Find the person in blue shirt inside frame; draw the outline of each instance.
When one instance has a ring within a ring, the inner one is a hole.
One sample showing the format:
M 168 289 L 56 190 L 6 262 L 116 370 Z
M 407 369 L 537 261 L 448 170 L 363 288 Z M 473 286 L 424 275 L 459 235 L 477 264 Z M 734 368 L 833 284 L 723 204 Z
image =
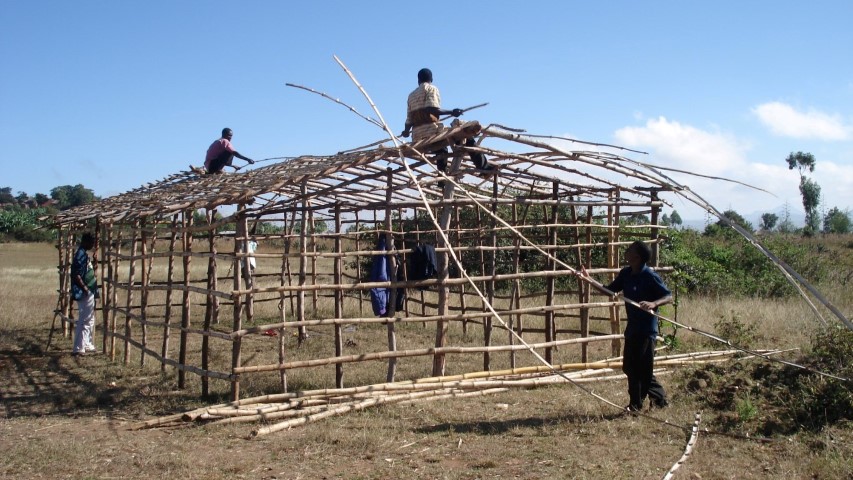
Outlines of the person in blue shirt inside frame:
M 638 303 L 640 307 L 627 303 L 625 305 L 628 319 L 624 334 L 623 371 L 627 377 L 630 402 L 625 410 L 632 411 L 639 411 L 643 408 L 644 400 L 648 395 L 652 407 L 662 408 L 668 405 L 665 390 L 653 374 L 655 344 L 658 333 L 657 308 L 672 301 L 672 294 L 659 275 L 647 266 L 652 252 L 646 244 L 640 241 L 635 241 L 625 251 L 625 260 L 629 266 L 622 269 L 614 280 L 604 288 L 614 293 L 623 292 L 623 297 Z M 586 272 L 582 270 L 581 275 L 586 276 Z

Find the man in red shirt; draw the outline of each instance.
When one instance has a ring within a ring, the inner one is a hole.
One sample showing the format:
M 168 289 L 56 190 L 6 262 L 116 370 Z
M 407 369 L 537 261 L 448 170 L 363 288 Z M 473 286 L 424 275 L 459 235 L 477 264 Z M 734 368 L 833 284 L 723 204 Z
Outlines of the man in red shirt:
M 255 164 L 254 160 L 242 155 L 234 149 L 230 141 L 233 135 L 233 131 L 229 128 L 222 129 L 222 137 L 211 144 L 207 151 L 204 165 L 207 173 L 220 173 L 225 166 L 232 166 L 233 157 L 237 157 L 246 161 L 250 164 Z

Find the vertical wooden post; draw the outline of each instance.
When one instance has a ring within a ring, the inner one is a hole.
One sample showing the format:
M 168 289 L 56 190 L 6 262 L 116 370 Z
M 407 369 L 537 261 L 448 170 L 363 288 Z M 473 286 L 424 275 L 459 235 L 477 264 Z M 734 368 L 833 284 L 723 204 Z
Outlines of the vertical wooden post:
M 307 259 L 306 255 L 307 251 L 307 210 L 308 204 L 306 199 L 307 191 L 307 179 L 301 183 L 301 193 L 302 201 L 301 205 L 300 232 L 300 244 L 299 279 L 299 290 L 297 293 L 297 321 L 305 321 L 305 293 L 304 288 L 306 283 L 307 269 Z M 298 344 L 301 345 L 307 337 L 306 327 L 300 326 L 298 329 Z
M 391 215 L 392 212 L 391 207 L 393 196 L 393 173 L 391 168 L 386 168 L 387 177 L 386 190 L 385 227 L 385 242 L 387 254 L 386 259 L 389 270 L 388 273 L 389 281 L 393 284 L 397 279 L 396 270 L 397 272 L 396 263 L 394 239 L 392 232 L 393 226 Z M 397 350 L 396 331 L 396 324 L 390 321 L 387 325 L 387 339 L 388 349 L 391 353 Z M 389 319 L 396 317 L 396 308 L 397 288 L 393 287 L 389 289 L 388 304 L 386 314 Z M 386 379 L 389 383 L 394 381 L 396 371 L 397 357 L 389 357 Z
M 489 223 L 491 232 L 490 235 L 490 245 L 492 248 L 489 265 L 489 273 L 491 278 L 487 283 L 487 298 L 490 305 L 494 308 L 495 298 L 495 288 L 496 286 L 494 278 L 496 274 L 497 244 L 497 222 L 494 218 L 497 214 L 498 177 L 494 175 L 492 186 L 492 197 L 491 212 L 493 215 Z M 483 325 L 484 329 L 484 346 L 488 347 L 491 346 L 491 337 L 493 329 L 493 319 L 491 315 L 487 315 L 484 319 Z M 483 365 L 484 371 L 490 370 L 490 353 L 485 350 L 483 358 Z
M 523 326 L 521 314 L 510 315 L 509 324 L 508 341 L 509 345 L 515 345 L 515 340 L 514 329 L 517 329 L 518 336 L 521 336 Z M 513 279 L 513 287 L 510 300 L 510 309 L 520 309 L 520 295 L 521 283 L 519 278 Z M 516 235 L 514 238 L 513 273 L 518 275 L 520 267 L 520 238 Z M 518 217 L 517 204 L 512 203 L 512 227 L 518 227 Z M 516 353 L 512 349 L 509 356 L 510 368 L 516 368 Z
M 652 257 L 650 262 L 652 266 L 657 267 L 659 266 L 659 247 L 658 243 L 659 237 L 659 227 L 658 229 L 659 222 L 660 206 L 657 204 L 659 200 L 659 193 L 657 189 L 651 189 L 651 201 L 653 204 L 651 208 L 651 243 Z
M 175 249 L 177 241 L 178 214 L 172 216 L 170 232 L 169 251 L 167 271 L 167 286 L 165 300 L 165 305 L 163 335 L 161 353 L 162 359 L 165 360 L 169 358 L 169 343 L 171 331 L 172 303 L 175 257 Z M 166 365 L 166 361 L 161 361 L 161 371 L 165 373 Z
M 334 215 L 335 217 L 335 251 L 337 255 L 334 261 L 334 281 L 336 285 L 342 285 L 342 279 L 343 262 L 342 255 L 342 229 L 341 206 L 339 201 L 335 203 Z M 337 320 L 343 318 L 343 307 L 344 297 L 342 289 L 336 288 L 334 292 L 335 298 L 334 316 Z M 334 331 L 335 341 L 335 356 L 339 357 L 343 355 L 343 344 L 342 325 L 336 322 Z M 336 388 L 344 388 L 344 382 L 343 384 L 344 371 L 342 363 L 335 363 L 335 382 Z
M 445 241 L 445 237 L 439 235 L 438 242 L 440 251 L 437 252 L 438 272 L 438 315 L 442 317 L 436 324 L 436 333 L 435 348 L 441 348 L 446 346 L 448 325 L 444 318 L 448 313 L 449 288 L 446 282 L 449 275 L 449 258 L 448 249 L 452 247 Z M 451 182 L 445 182 L 443 190 L 443 199 L 439 221 L 439 229 L 445 233 L 449 226 L 452 207 L 447 202 L 453 198 L 455 185 Z M 444 376 L 446 364 L 446 356 L 442 353 L 436 353 L 433 358 L 433 376 Z M 458 169 L 462 159 L 462 153 L 454 152 L 453 162 L 449 170 L 451 174 L 455 173 Z
M 592 246 L 592 232 L 593 210 L 593 206 L 588 206 L 586 220 L 586 233 L 585 242 L 588 246 L 585 249 L 585 262 L 584 264 L 586 268 L 591 268 L 592 262 Z M 581 336 L 585 338 L 589 336 L 589 331 L 590 309 L 585 306 L 580 309 Z M 585 305 L 589 303 L 590 299 L 590 286 L 588 282 L 583 282 L 580 284 L 581 290 L 581 303 Z M 585 342 L 581 344 L 581 362 L 588 362 L 588 350 L 589 344 Z
M 140 223 L 141 233 L 141 283 L 140 306 L 140 314 L 141 338 L 142 348 L 140 348 L 140 366 L 144 366 L 147 346 L 147 307 L 149 291 L 148 292 L 149 282 L 149 268 L 150 260 L 148 257 L 148 235 L 147 224 L 144 220 Z
M 559 182 L 554 181 L 552 185 L 552 198 L 555 202 L 551 208 L 551 213 L 547 230 L 549 246 L 553 247 L 548 249 L 550 254 L 555 257 L 558 251 L 556 247 L 558 238 L 557 237 L 558 206 L 556 202 L 559 194 Z M 545 316 L 545 342 L 553 342 L 556 338 L 556 331 L 555 312 L 552 310 L 547 310 Z M 546 304 L 549 308 L 554 305 L 555 295 L 555 286 L 556 280 L 554 276 L 549 276 L 546 281 Z M 545 358 L 549 363 L 553 363 L 553 353 L 554 347 L 545 347 Z M 548 270 L 555 271 L 557 267 L 557 262 L 550 257 L 546 264 Z
M 244 212 L 245 205 L 240 203 L 236 214 L 236 228 L 234 240 L 234 265 L 233 290 L 238 291 L 241 287 L 241 265 L 242 261 L 240 253 L 245 251 L 245 241 L 240 239 L 245 238 L 247 233 L 247 220 Z M 233 307 L 233 322 L 232 331 L 237 331 L 242 329 L 242 295 L 235 293 L 232 295 Z M 241 365 L 241 357 L 242 337 L 238 337 L 233 340 L 232 347 L 232 374 L 234 369 Z M 231 386 L 231 399 L 234 401 L 239 400 L 240 394 L 240 382 L 239 375 L 233 375 Z
M 290 243 L 287 216 L 286 210 L 283 214 L 283 220 L 285 237 L 280 275 L 280 285 L 284 286 L 287 281 L 290 285 L 289 260 L 288 256 L 290 248 Z M 285 349 L 286 345 L 285 332 L 285 328 L 281 327 L 278 331 L 279 363 L 284 364 L 286 357 L 286 353 Z M 285 300 L 290 298 L 290 293 L 281 292 L 279 302 L 280 322 L 285 323 L 287 316 L 287 302 Z M 283 369 L 279 370 L 280 386 L 282 392 L 287 392 L 287 371 Z
M 109 348 L 111 361 L 115 361 L 116 357 L 116 343 L 117 321 L 116 319 L 118 307 L 118 285 L 120 274 L 120 268 L 122 245 L 122 230 L 120 226 L 114 224 L 113 228 L 117 229 L 115 245 L 115 254 L 113 260 L 113 274 L 112 279 L 114 288 L 111 291 L 110 303 L 113 307 L 110 312 L 110 329 L 111 335 Z
M 462 246 L 462 238 L 461 233 L 462 227 L 460 215 L 460 209 L 454 204 L 455 230 L 456 246 Z M 464 316 L 467 313 L 465 293 L 466 284 L 461 284 L 458 286 L 459 290 L 459 298 L 461 313 Z M 467 334 L 468 328 L 468 318 L 463 317 L 462 324 L 462 328 L 463 334 Z
M 612 236 L 613 247 L 612 268 L 617 268 L 620 264 L 619 249 L 616 244 L 619 242 L 621 230 L 620 223 L 620 208 L 619 203 L 621 195 L 620 189 L 617 187 L 613 192 L 613 200 L 615 204 L 613 208 L 613 215 L 610 222 L 617 227 L 613 229 L 613 238 Z M 621 322 L 620 315 L 621 311 L 619 306 L 614 305 L 610 307 L 610 314 L 611 334 L 617 334 L 621 333 Z M 611 341 L 611 354 L 615 357 L 621 355 L 621 343 L 620 339 L 615 339 Z M 609 275 L 611 282 L 616 278 L 616 272 Z M 609 300 L 613 301 L 614 297 Z
M 309 223 L 309 227 L 311 251 L 311 285 L 317 285 L 317 232 L 315 224 L 314 213 L 313 209 L 308 209 Z M 312 288 L 312 314 L 316 317 L 318 313 L 318 290 Z M 310 205 L 310 200 L 308 204 Z
M 284 245 L 283 271 L 285 272 L 288 286 L 293 286 L 293 278 L 291 266 L 290 257 L 292 246 L 292 236 L 295 229 L 296 219 L 296 209 L 291 210 L 291 217 L 289 223 L 287 220 L 287 213 L 284 214 L 284 223 L 286 239 Z M 291 314 L 292 316 L 295 312 L 294 301 L 294 295 L 292 291 L 287 292 L 287 298 Z M 282 308 L 285 308 L 284 300 L 282 300 Z
M 207 334 L 210 330 L 214 317 L 218 315 L 218 297 L 212 294 L 218 287 L 216 255 L 217 251 L 215 243 L 216 237 L 215 229 L 212 225 L 215 221 L 215 210 L 208 209 L 206 217 L 208 225 L 208 247 L 210 254 L 207 273 L 207 295 L 205 308 L 204 323 L 203 329 L 205 333 L 202 337 L 201 365 L 203 370 L 209 370 L 209 342 L 210 338 Z M 209 377 L 205 374 L 201 376 L 202 396 L 207 397 L 209 394 Z
M 183 367 L 187 364 L 187 347 L 188 329 L 191 323 L 191 313 L 190 292 L 189 287 L 191 282 L 192 234 L 191 229 L 193 222 L 192 210 L 184 210 L 181 217 L 182 225 L 181 231 L 183 251 L 182 253 L 183 265 L 183 283 L 179 356 L 179 365 Z M 186 372 L 183 368 L 179 368 L 178 373 L 178 387 L 182 389 L 186 387 Z
M 102 303 L 102 323 L 103 327 L 102 346 L 102 351 L 105 355 L 108 351 L 108 337 L 110 337 L 109 321 L 111 312 L 114 306 L 111 302 L 111 294 L 115 287 L 113 276 L 112 227 L 110 224 L 102 224 L 101 239 L 102 237 L 100 263 L 101 261 L 101 273 L 103 289 L 101 293 Z
M 130 260 L 129 275 L 126 299 L 125 324 L 125 335 L 123 361 L 125 365 L 129 364 L 130 358 L 130 341 L 132 337 L 132 324 L 131 316 L 133 309 L 133 290 L 135 279 L 135 275 L 137 256 L 137 249 L 139 226 L 138 220 L 133 223 L 132 227 Z
M 360 221 L 359 212 L 355 212 L 354 233 L 355 231 L 355 251 L 361 251 L 360 240 Z M 359 310 L 359 316 L 364 317 L 364 292 L 360 289 L 357 290 Z M 362 277 L 362 273 L 361 256 L 357 254 L 355 258 L 356 274 L 357 281 L 361 281 Z
M 64 239 L 60 240 L 65 246 L 61 249 L 62 255 L 62 276 L 64 283 L 63 293 L 65 300 L 63 303 L 63 318 L 62 325 L 64 338 L 69 335 L 69 322 L 64 319 L 73 317 L 73 301 L 70 294 L 71 278 L 71 265 L 75 249 L 73 232 L 70 227 L 65 233 Z M 73 335 L 73 327 L 70 331 Z

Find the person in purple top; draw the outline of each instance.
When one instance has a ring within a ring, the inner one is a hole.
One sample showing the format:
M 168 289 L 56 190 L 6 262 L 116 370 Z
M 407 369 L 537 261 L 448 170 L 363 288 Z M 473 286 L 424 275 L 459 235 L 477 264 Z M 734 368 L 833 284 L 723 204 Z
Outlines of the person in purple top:
M 640 411 L 647 395 L 650 399 L 651 405 L 659 408 L 668 405 L 664 388 L 653 375 L 654 361 L 654 351 L 658 329 L 657 317 L 653 314 L 659 306 L 672 302 L 671 293 L 659 275 L 646 265 L 651 256 L 651 251 L 645 243 L 638 240 L 629 246 L 625 253 L 625 259 L 629 266 L 622 269 L 614 280 L 605 288 L 613 292 L 623 292 L 623 297 L 638 303 L 640 307 L 625 302 L 628 319 L 624 334 L 623 371 L 627 377 L 630 402 L 626 409 L 630 411 Z
M 230 141 L 233 136 L 233 131 L 229 128 L 223 128 L 221 138 L 213 142 L 207 150 L 204 166 L 207 173 L 219 173 L 223 170 L 225 166 L 232 166 L 233 157 L 236 157 L 246 161 L 250 164 L 255 164 L 254 160 L 242 155 L 234 149 Z

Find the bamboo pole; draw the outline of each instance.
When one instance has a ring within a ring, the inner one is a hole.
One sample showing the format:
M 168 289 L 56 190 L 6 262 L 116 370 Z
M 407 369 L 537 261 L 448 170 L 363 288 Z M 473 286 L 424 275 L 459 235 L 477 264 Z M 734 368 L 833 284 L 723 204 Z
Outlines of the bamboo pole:
M 334 318 L 299 321 L 259 325 L 226 334 L 233 338 L 262 332 L 269 329 L 290 326 L 297 327 L 348 324 L 373 324 L 377 323 L 384 324 L 390 322 L 402 323 L 415 322 L 436 322 L 440 320 L 453 321 L 469 320 L 489 316 L 491 312 L 474 311 L 464 314 L 434 315 L 423 317 L 394 317 Z M 565 304 L 550 306 L 536 306 L 502 311 L 503 314 L 512 315 L 539 314 L 543 315 L 550 310 L 563 310 L 578 309 L 582 307 L 593 308 L 608 308 L 614 305 L 622 305 L 617 301 L 597 302 L 586 304 Z M 527 329 L 526 331 L 537 331 L 534 329 Z M 601 320 L 607 320 L 603 316 Z
M 253 373 L 321 366 L 337 363 L 350 363 L 375 360 L 382 360 L 394 357 L 400 358 L 431 355 L 436 356 L 450 354 L 481 354 L 485 351 L 495 352 L 536 349 L 571 344 L 610 340 L 612 335 L 595 337 L 579 338 L 525 345 L 509 345 L 474 347 L 442 347 L 405 350 L 399 350 L 395 352 L 386 351 L 351 355 L 340 357 L 333 357 L 294 361 L 278 365 L 267 365 L 245 366 L 233 369 L 235 374 Z

